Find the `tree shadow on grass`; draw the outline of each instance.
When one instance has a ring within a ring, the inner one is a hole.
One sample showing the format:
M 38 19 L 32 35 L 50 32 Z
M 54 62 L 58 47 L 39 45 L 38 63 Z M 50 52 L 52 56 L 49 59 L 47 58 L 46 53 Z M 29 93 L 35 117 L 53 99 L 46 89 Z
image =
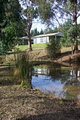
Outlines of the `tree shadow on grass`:
M 80 120 L 80 114 L 76 114 L 73 110 L 69 110 L 67 111 L 60 111 L 53 113 L 51 113 L 47 114 L 49 113 L 38 115 L 36 115 L 32 116 L 32 115 L 28 117 L 24 116 L 23 118 L 19 119 L 16 120 Z M 80 109 L 79 110 L 80 112 Z

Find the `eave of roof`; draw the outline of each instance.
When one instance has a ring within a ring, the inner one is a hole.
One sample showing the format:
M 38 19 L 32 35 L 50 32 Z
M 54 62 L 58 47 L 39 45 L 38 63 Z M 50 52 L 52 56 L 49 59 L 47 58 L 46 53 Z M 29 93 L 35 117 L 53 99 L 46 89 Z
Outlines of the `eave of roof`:
M 33 37 L 36 38 L 44 37 L 55 36 L 62 36 L 64 35 L 60 32 L 56 32 L 58 33 L 55 33 L 43 34 L 35 36 Z
M 23 36 L 23 37 L 20 38 L 22 39 L 28 39 L 28 37 L 27 36 Z M 33 39 L 33 37 L 30 38 Z

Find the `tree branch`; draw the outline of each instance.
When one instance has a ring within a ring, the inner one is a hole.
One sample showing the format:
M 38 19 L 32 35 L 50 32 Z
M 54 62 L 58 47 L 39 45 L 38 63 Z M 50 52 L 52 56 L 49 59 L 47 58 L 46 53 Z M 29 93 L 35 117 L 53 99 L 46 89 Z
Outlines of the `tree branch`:
M 56 6 L 57 7 L 63 11 L 64 12 L 72 16 L 72 14 L 59 6 L 54 3 Z

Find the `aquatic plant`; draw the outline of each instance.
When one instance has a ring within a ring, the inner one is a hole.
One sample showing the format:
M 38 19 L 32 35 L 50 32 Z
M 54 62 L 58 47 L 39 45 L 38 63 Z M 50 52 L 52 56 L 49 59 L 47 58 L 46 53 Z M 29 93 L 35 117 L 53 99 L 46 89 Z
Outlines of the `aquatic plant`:
M 21 81 L 21 86 L 28 85 L 29 87 L 28 82 L 30 85 L 30 66 L 32 65 L 30 65 L 28 53 L 24 52 L 25 53 L 20 53 L 17 58 L 17 60 L 15 64 L 14 75 L 14 76 L 16 79 Z

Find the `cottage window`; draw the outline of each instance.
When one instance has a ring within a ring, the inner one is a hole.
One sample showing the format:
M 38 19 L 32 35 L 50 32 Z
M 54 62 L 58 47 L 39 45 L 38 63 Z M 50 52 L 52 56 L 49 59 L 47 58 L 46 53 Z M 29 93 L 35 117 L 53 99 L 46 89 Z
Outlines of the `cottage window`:
M 35 43 L 37 43 L 37 39 L 35 39 Z
M 43 39 L 41 37 L 40 42 L 43 43 Z

